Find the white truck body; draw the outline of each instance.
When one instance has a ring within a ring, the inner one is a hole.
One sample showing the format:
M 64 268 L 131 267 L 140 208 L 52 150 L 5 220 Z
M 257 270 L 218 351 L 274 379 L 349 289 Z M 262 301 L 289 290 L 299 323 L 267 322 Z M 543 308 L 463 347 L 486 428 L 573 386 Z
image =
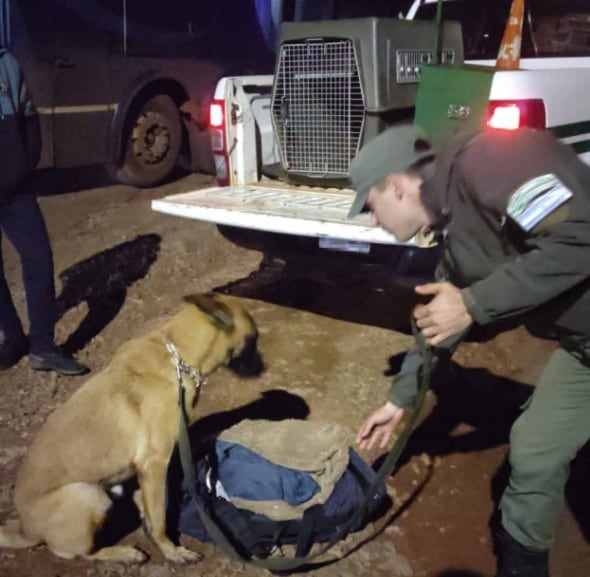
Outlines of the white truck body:
M 230 184 L 176 195 L 152 202 L 152 208 L 162 213 L 254 230 L 317 238 L 321 248 L 361 252 L 369 252 L 371 244 L 400 244 L 394 236 L 373 225 L 366 214 L 348 220 L 347 213 L 355 192 L 346 188 L 321 188 L 290 184 L 261 176 L 260 165 L 280 162 L 280 155 L 271 120 L 271 92 L 274 76 L 224 78 L 218 83 L 215 99 L 223 103 L 225 111 L 225 129 L 227 166 L 218 168 L 218 175 L 227 178 Z M 574 146 L 582 159 L 590 164 L 590 99 L 583 96 L 590 92 L 590 56 L 555 58 L 523 58 L 518 70 L 495 70 L 489 94 L 489 101 L 514 101 L 526 99 L 542 99 L 545 105 L 546 127 L 554 132 L 565 142 Z M 407 245 L 428 246 L 429 238 L 413 238 Z M 493 68 L 496 61 L 487 59 L 466 62 Z
M 354 193 L 351 189 L 321 189 L 303 186 L 293 186 L 260 177 L 258 167 L 262 159 L 265 164 L 279 163 L 278 147 L 270 117 L 270 91 L 274 76 L 263 76 L 227 77 L 220 80 L 216 88 L 215 99 L 225 101 L 225 110 L 239 110 L 237 124 L 227 126 L 231 146 L 229 157 L 230 186 L 214 187 L 170 196 L 152 202 L 152 209 L 166 214 L 254 230 L 319 238 L 321 247 L 364 253 L 370 251 L 370 244 L 397 244 L 395 237 L 381 228 L 373 225 L 366 213 L 354 219 L 348 219 L 347 215 Z M 268 88 L 267 94 L 257 92 L 246 94 L 244 87 Z M 412 239 L 409 244 L 427 244 L 427 239 Z M 259 135 L 259 147 L 255 145 L 257 131 Z

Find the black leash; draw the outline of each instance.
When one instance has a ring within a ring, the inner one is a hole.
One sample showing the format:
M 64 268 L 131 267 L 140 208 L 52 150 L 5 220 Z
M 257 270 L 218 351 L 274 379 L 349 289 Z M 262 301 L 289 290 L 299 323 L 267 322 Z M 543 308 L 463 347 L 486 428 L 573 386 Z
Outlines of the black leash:
M 188 424 L 184 404 L 184 388 L 182 374 L 188 374 L 193 378 L 192 368 L 185 365 L 179 357 L 174 359 L 177 367 L 179 408 L 180 412 L 178 440 L 179 453 L 184 476 L 184 484 L 198 511 L 201 521 L 212 539 L 230 558 L 275 572 L 287 572 L 309 565 L 324 565 L 338 560 L 317 559 L 348 534 L 350 530 L 365 514 L 368 503 L 384 480 L 391 474 L 413 431 L 422 408 L 430 383 L 433 361 L 433 352 L 413 325 L 416 342 L 422 353 L 423 362 L 419 372 L 419 385 L 416 399 L 410 415 L 401 433 L 376 474 L 375 478 L 367 490 L 364 500 L 347 522 L 340 526 L 331 540 L 315 553 L 309 556 L 292 558 L 271 558 L 265 559 L 247 558 L 239 553 L 207 511 L 196 491 L 196 479 L 188 430 Z

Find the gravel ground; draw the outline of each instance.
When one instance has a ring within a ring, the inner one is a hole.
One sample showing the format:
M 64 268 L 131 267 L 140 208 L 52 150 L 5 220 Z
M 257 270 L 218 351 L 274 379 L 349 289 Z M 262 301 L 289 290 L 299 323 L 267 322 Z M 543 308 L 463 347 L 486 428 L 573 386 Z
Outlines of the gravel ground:
M 258 379 L 241 380 L 227 372 L 216 373 L 201 398 L 203 422 L 221 427 L 248 416 L 283 415 L 338 422 L 356 430 L 370 411 L 380 405 L 402 354 L 411 343 L 407 322 L 413 298 L 410 286 L 394 286 L 381 277 L 319 263 L 264 262 L 261 253 L 231 245 L 213 225 L 169 217 L 151 211 L 149 200 L 211 183 L 209 176 L 189 175 L 163 187 L 144 191 L 105 182 L 100 171 L 80 171 L 70 174 L 43 173 L 38 177 L 49 194 L 41 199 L 54 249 L 57 284 L 62 315 L 57 326 L 58 341 L 97 372 L 107 364 L 116 348 L 131 337 L 147 332 L 177 310 L 184 295 L 216 289 L 242 300 L 259 324 L 261 349 L 267 369 Z M 494 561 L 487 526 L 505 478 L 508 430 L 553 346 L 516 328 L 482 342 L 464 343 L 455 357 L 453 377 L 429 395 L 423 419 L 388 486 L 395 499 L 390 522 L 382 532 L 340 562 L 312 572 L 326 577 L 357 576 L 483 577 L 493 574 Z M 12 493 L 17 468 L 33 436 L 48 416 L 83 382 L 84 377 L 65 378 L 31 371 L 25 358 L 15 368 L 0 374 L 0 521 L 13 516 Z M 22 551 L 0 550 L 1 577 L 160 577 L 165 575 L 223 577 L 264 575 L 266 571 L 229 560 L 215 546 L 183 538 L 184 544 L 205 554 L 204 561 L 192 566 L 174 566 L 164 560 L 135 523 L 123 541 L 139 546 L 151 556 L 141 567 L 55 558 L 44 546 Z M 552 561 L 553 577 L 589 577 L 590 502 L 587 489 L 590 476 L 587 455 L 576 463 Z M 19 310 L 25 315 L 19 263 L 11 246 L 4 243 L 5 268 Z M 372 463 L 381 456 L 375 451 L 362 455 Z

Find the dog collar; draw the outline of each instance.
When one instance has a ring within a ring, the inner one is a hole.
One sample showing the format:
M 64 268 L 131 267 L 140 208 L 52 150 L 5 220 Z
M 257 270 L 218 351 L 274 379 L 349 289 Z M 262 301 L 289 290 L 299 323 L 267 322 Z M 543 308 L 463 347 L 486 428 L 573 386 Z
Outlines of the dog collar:
M 183 374 L 187 374 L 192 381 L 197 395 L 200 391 L 201 387 L 207 383 L 207 377 L 202 376 L 198 368 L 187 364 L 181 358 L 177 348 L 171 341 L 166 341 L 166 347 L 172 358 L 174 364 L 175 364 L 179 390 L 182 390 L 183 386 Z

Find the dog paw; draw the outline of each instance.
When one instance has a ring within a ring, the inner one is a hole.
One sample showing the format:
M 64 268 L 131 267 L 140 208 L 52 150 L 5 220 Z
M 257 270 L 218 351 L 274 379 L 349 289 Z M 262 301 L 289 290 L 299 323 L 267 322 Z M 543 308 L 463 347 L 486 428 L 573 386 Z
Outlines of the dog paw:
M 101 549 L 92 554 L 86 555 L 85 558 L 94 560 L 118 562 L 130 564 L 142 563 L 147 560 L 147 555 L 135 547 L 120 545 Z
M 185 564 L 192 563 L 197 563 L 203 559 L 203 555 L 197 552 L 193 551 L 181 546 L 177 546 L 167 550 L 164 554 L 167 559 L 172 562 Z
M 134 547 L 130 547 L 126 555 L 126 563 L 142 563 L 146 561 L 148 557 L 144 552 Z

